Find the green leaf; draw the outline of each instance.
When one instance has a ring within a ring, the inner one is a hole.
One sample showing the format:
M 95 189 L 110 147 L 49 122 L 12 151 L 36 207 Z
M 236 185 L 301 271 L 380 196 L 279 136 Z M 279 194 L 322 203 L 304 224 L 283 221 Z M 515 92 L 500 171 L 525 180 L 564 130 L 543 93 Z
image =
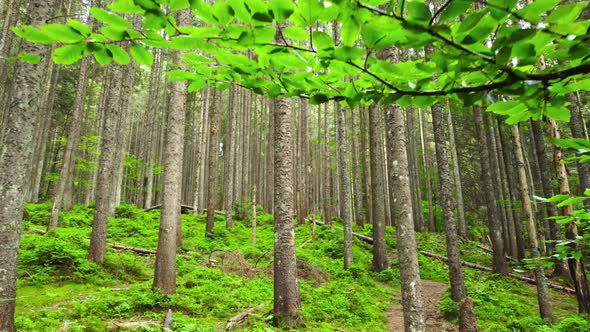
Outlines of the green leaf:
M 289 39 L 301 41 L 306 40 L 309 38 L 309 34 L 306 30 L 299 27 L 294 26 L 290 26 L 283 29 L 282 30 L 284 36 Z
M 168 7 L 171 11 L 175 11 L 183 9 L 190 7 L 190 4 L 188 0 L 170 0 L 168 6 Z
M 69 19 L 68 21 L 68 25 L 82 35 L 87 37 L 91 35 L 91 31 L 90 27 L 85 24 L 84 24 L 79 21 L 73 19 Z
M 342 26 L 341 33 L 341 40 L 343 46 L 352 46 L 357 39 L 359 35 L 360 31 L 360 25 L 356 20 L 354 15 L 349 16 L 344 22 Z
M 111 52 L 107 52 L 107 50 L 104 46 L 100 45 L 98 50 L 94 51 L 93 54 L 95 58 L 96 61 L 102 66 L 108 65 L 108 64 L 112 62 L 113 58 Z
M 548 117 L 558 121 L 569 122 L 570 118 L 570 112 L 568 108 L 562 105 L 560 106 L 555 106 L 550 104 L 546 106 L 546 111 L 545 115 Z
M 569 198 L 571 196 L 563 194 L 559 194 L 557 195 L 556 195 L 547 199 L 546 202 L 560 202 Z
M 140 14 L 144 13 L 144 10 L 139 6 L 135 4 L 134 0 L 115 0 L 112 4 L 108 5 L 108 8 L 115 12 L 126 14 Z
M 462 14 L 466 13 L 471 6 L 474 0 L 452 0 L 446 8 L 442 12 L 438 18 L 438 21 L 441 22 L 449 21 L 457 17 Z
M 130 58 L 127 52 L 117 45 L 113 44 L 109 44 L 105 46 L 112 54 L 114 60 L 118 63 L 122 65 L 126 65 L 130 63 Z
M 168 77 L 171 82 L 178 81 L 198 80 L 203 78 L 201 76 L 193 72 L 189 72 L 181 70 L 171 70 L 169 71 L 168 72 Z
M 193 80 L 192 78 L 192 82 L 188 87 L 188 91 L 191 92 L 196 92 L 200 90 L 207 85 L 207 82 L 202 78 L 198 79 L 194 78 Z
M 282 23 L 290 17 L 294 13 L 295 9 L 294 2 L 290 0 L 270 0 L 269 3 L 270 8 L 274 14 L 274 18 L 278 23 Z
M 430 10 L 423 0 L 406 0 L 406 4 L 408 11 L 408 19 L 420 23 L 428 23 L 432 17 Z
M 557 207 L 562 207 L 570 205 L 574 205 L 578 204 L 582 202 L 587 198 L 585 197 L 570 197 L 557 204 Z
M 25 39 L 30 42 L 34 43 L 45 44 L 50 44 L 54 42 L 54 40 L 45 34 L 38 30 L 30 26 L 24 26 L 20 27 L 14 27 L 10 29 L 18 36 Z
M 314 94 L 316 95 L 312 95 L 309 100 L 309 103 L 313 105 L 318 105 L 326 102 L 330 99 L 329 98 L 327 95 L 323 94 Z
M 148 66 L 151 66 L 154 58 L 152 53 L 144 48 L 144 47 L 138 44 L 133 44 L 130 48 L 130 53 L 139 65 L 140 64 Z
M 558 7 L 547 17 L 546 22 L 552 23 L 556 23 L 565 24 L 573 22 L 579 17 L 583 10 L 587 7 L 588 3 L 587 1 L 582 1 L 584 2 L 580 2 L 569 4 L 565 4 Z
M 272 16 L 269 15 L 269 13 L 261 12 L 257 12 L 252 15 L 252 18 L 257 21 L 268 23 L 272 22 L 273 20 Z
M 315 47 L 319 50 L 330 50 L 334 48 L 334 44 L 333 40 L 328 34 L 324 32 L 314 31 L 312 34 L 313 43 Z
M 55 49 L 53 52 L 52 57 L 53 61 L 57 64 L 61 64 L 66 65 L 72 64 L 78 61 L 83 57 L 86 46 L 87 43 L 81 42 L 79 43 L 70 45 L 66 45 Z
M 133 25 L 129 22 L 123 18 L 115 14 L 111 13 L 99 8 L 90 8 L 90 14 L 99 21 L 111 26 L 123 29 L 132 29 Z
M 543 14 L 552 9 L 559 4 L 562 0 L 536 0 L 527 5 L 521 9 L 517 11 L 519 15 L 534 23 L 539 23 Z
M 41 57 L 40 56 L 36 54 L 26 53 L 19 53 L 18 56 L 18 58 L 20 61 L 35 65 L 40 63 L 41 59 Z

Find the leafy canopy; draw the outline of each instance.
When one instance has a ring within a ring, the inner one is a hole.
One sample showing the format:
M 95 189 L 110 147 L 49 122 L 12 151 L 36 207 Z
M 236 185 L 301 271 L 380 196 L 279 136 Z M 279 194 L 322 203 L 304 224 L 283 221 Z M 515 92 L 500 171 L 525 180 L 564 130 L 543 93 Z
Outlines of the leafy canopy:
M 190 80 L 189 90 L 195 91 L 207 85 L 227 88 L 234 82 L 257 93 L 271 96 L 306 96 L 313 104 L 336 100 L 352 105 L 377 101 L 430 106 L 443 96 L 460 100 L 466 105 L 482 103 L 483 97 L 501 101 L 492 105 L 490 111 L 507 115 L 509 124 L 545 115 L 558 120 L 568 120 L 566 94 L 576 90 L 590 90 L 590 49 L 587 33 L 590 22 L 582 17 L 588 2 L 563 3 L 559 0 L 538 0 L 519 8 L 516 0 L 449 0 L 434 11 L 422 0 L 401 0 L 397 3 L 381 0 L 348 1 L 344 0 L 267 0 L 224 0 L 209 4 L 202 0 L 116 0 L 106 9 L 92 8 L 89 13 L 100 23 L 97 31 L 74 19 L 64 24 L 51 24 L 37 27 L 25 26 L 12 29 L 17 35 L 35 43 L 61 43 L 52 56 L 56 63 L 71 64 L 90 54 L 103 66 L 113 61 L 126 65 L 130 60 L 127 49 L 138 63 L 148 65 L 153 61 L 149 48 L 159 48 L 184 51 L 185 70 L 171 70 L 170 80 Z M 179 27 L 174 17 L 178 10 L 189 10 L 194 14 L 193 24 Z M 135 27 L 131 22 L 134 16 L 141 17 L 141 27 Z M 130 48 L 120 47 L 131 42 Z M 24 60 L 36 60 L 23 55 Z

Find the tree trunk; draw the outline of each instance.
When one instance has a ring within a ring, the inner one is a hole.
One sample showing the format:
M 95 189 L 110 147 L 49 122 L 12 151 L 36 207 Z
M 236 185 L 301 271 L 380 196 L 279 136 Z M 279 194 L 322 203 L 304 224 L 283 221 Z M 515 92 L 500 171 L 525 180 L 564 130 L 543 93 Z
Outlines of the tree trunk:
M 235 123 L 234 118 L 235 99 L 237 88 L 233 85 L 230 91 L 228 111 L 228 126 L 226 144 L 224 154 L 224 158 L 226 161 L 227 170 L 225 173 L 225 193 L 226 191 L 225 199 L 226 221 L 226 228 L 231 229 L 233 226 L 233 218 L 232 213 L 234 201 L 233 202 L 234 188 L 234 181 L 233 181 L 235 165 L 234 160 L 234 152 L 236 143 L 236 135 L 234 132 Z
M 570 102 L 569 110 L 571 114 L 569 124 L 572 136 L 574 138 L 586 139 L 583 124 L 584 123 L 581 112 L 579 102 L 575 97 L 574 93 L 570 93 L 567 97 Z M 584 191 L 590 188 L 590 163 L 584 162 L 576 161 L 576 165 L 579 179 L 578 195 L 583 195 Z M 590 199 L 586 199 L 584 202 L 585 205 L 590 205 Z
M 428 155 L 428 148 L 426 147 L 425 134 L 425 112 L 419 109 L 419 116 L 420 134 L 422 153 L 422 161 L 426 178 L 427 203 L 428 205 L 428 229 L 431 233 L 435 231 L 435 224 L 433 206 L 433 198 L 431 177 L 430 170 L 430 165 Z
M 503 146 L 501 138 L 500 131 L 502 130 L 500 122 L 496 121 L 497 126 L 494 131 L 494 133 L 496 144 L 496 152 L 498 156 L 498 172 L 500 173 L 503 196 L 505 200 L 503 206 L 506 212 L 507 222 L 507 227 L 504 231 L 508 233 L 507 237 L 509 241 L 506 245 L 508 254 L 513 257 L 517 257 L 518 251 L 517 246 L 514 215 L 511 209 L 512 205 L 511 202 L 512 198 L 510 194 L 509 183 L 509 178 L 506 172 L 506 163 L 505 158 L 506 152 L 503 150 L 507 148 Z
M 416 139 L 416 121 L 415 116 L 416 110 L 413 106 L 406 109 L 407 115 L 407 130 L 408 142 L 407 147 L 408 151 L 409 165 L 410 182 L 412 194 L 412 207 L 415 231 L 420 232 L 424 232 L 424 214 L 422 206 L 422 196 L 420 184 L 419 169 L 419 164 Z
M 441 199 L 441 203 L 443 210 L 447 248 L 450 282 L 451 280 L 451 297 L 456 302 L 461 301 L 466 295 L 464 281 L 458 244 L 458 235 L 455 222 L 454 213 L 454 204 L 453 200 L 449 166 L 446 148 L 446 139 L 444 129 L 444 125 L 442 105 L 438 103 L 431 107 L 432 114 L 434 139 L 436 150 L 436 156 L 440 187 Z
M 459 162 L 457 151 L 457 147 L 455 139 L 454 127 L 452 113 L 450 108 L 447 113 L 447 119 L 449 131 L 449 143 L 453 167 L 453 180 L 455 185 L 456 195 L 456 203 L 458 216 L 457 225 L 457 232 L 460 237 L 466 238 L 468 233 L 467 230 L 467 224 L 465 218 L 464 205 L 462 189 L 462 185 Z
M 488 115 L 484 114 L 484 124 L 486 129 L 486 139 L 490 164 L 490 174 L 492 178 L 491 180 L 493 191 L 494 202 L 496 206 L 496 215 L 499 219 L 498 223 L 501 227 L 500 231 L 503 239 L 504 247 L 504 256 L 509 252 L 510 244 L 508 234 L 509 236 L 507 221 L 506 212 L 501 203 L 499 203 L 504 201 L 502 194 L 502 182 L 498 171 L 499 167 L 499 163 L 496 151 L 496 144 L 493 126 Z
M 297 281 L 297 273 L 295 251 L 293 198 L 293 160 L 292 155 L 293 125 L 291 100 L 284 98 L 274 100 L 274 195 L 275 236 L 274 249 L 274 305 L 273 312 L 276 326 L 285 326 L 292 328 L 299 324 L 300 296 Z
M 512 162 L 515 158 L 513 153 L 513 149 L 509 139 L 502 127 L 499 118 L 498 123 L 500 138 L 505 165 L 504 165 L 508 180 L 509 196 L 511 200 L 513 219 L 513 224 L 509 226 L 510 231 L 515 233 L 516 249 L 516 256 L 518 260 L 524 259 L 525 253 L 525 248 L 523 236 L 520 207 L 514 203 L 518 201 L 517 186 L 517 180 L 515 177 L 514 172 L 515 168 Z
M 106 249 L 106 236 L 107 220 L 112 212 L 112 186 L 113 184 L 116 149 L 117 122 L 120 118 L 121 106 L 120 100 L 121 96 L 121 91 L 123 67 L 119 65 L 113 64 L 111 74 L 111 84 L 109 88 L 109 95 L 104 114 L 102 138 L 96 189 L 96 200 L 94 217 L 92 229 L 89 257 L 90 261 L 101 264 L 103 263 Z
M 221 90 L 213 89 L 213 101 L 210 106 L 209 111 L 209 122 L 210 122 L 208 155 L 209 159 L 208 170 L 208 181 L 206 186 L 208 191 L 207 198 L 208 198 L 207 209 L 207 217 L 206 234 L 212 234 L 214 226 L 214 215 L 215 205 L 217 198 L 217 173 L 219 150 L 218 135 L 220 122 L 221 108 Z
M 38 100 L 40 88 L 38 83 L 42 81 L 43 66 L 24 63 L 15 63 L 14 87 L 6 116 L 5 127 L 2 138 L 2 157 L 0 161 L 0 297 L 0 331 L 14 331 L 14 317 L 16 298 L 16 283 L 18 254 L 23 214 L 24 197 L 33 146 L 32 140 L 36 117 L 36 111 L 35 106 Z M 54 5 L 54 0 L 30 0 L 29 5 L 26 24 L 35 25 L 41 24 L 49 17 Z M 19 51 L 43 56 L 46 49 L 43 45 L 30 43 L 23 40 Z
M 331 224 L 332 215 L 331 214 L 332 205 L 331 188 L 331 168 L 330 145 L 330 132 L 327 119 L 329 118 L 328 105 L 329 104 L 325 104 L 325 114 L 324 118 L 325 138 L 325 169 L 324 167 L 325 173 L 324 178 L 325 182 L 324 193 L 324 216 L 326 224 Z
M 59 210 L 61 209 L 66 188 L 68 182 L 72 181 L 73 174 L 76 155 L 80 138 L 80 134 L 82 114 L 84 107 L 84 100 L 86 95 L 86 91 L 88 76 L 88 68 L 90 59 L 86 57 L 81 61 L 77 90 L 72 113 L 72 117 L 63 159 L 62 167 L 60 173 L 59 179 L 54 194 L 50 221 L 48 227 L 48 231 L 58 226 L 58 222 Z
M 584 266 L 581 260 L 573 258 L 569 258 L 568 264 L 576 292 L 576 297 L 578 304 L 578 309 L 580 313 L 590 313 L 590 291 L 588 285 Z M 559 193 L 563 195 L 570 195 L 570 190 L 566 167 L 563 161 L 563 150 L 559 147 L 554 145 L 554 152 L 553 157 L 559 183 Z M 577 240 L 579 233 L 575 222 L 566 223 L 566 239 L 573 241 Z M 561 135 L 557 122 L 552 119 L 548 119 L 550 133 L 551 139 L 560 139 Z M 562 208 L 562 212 L 565 217 L 571 217 L 573 214 L 573 205 L 567 205 Z M 575 242 L 571 242 L 570 247 L 574 250 L 579 250 L 578 246 Z
M 492 179 L 490 173 L 490 160 L 486 146 L 486 138 L 483 117 L 480 106 L 474 106 L 475 123 L 480 149 L 479 149 L 481 169 L 481 173 L 482 191 L 486 197 L 488 225 L 493 248 L 493 261 L 494 271 L 501 274 L 508 274 L 508 267 L 505 258 L 504 244 L 501 232 L 501 226 L 497 217 L 496 206 L 492 190 Z
M 349 149 L 347 127 L 347 115 L 346 109 L 337 104 L 335 104 L 338 120 L 338 139 L 340 143 L 338 146 L 338 163 L 341 195 L 343 203 L 343 208 L 340 216 L 343 222 L 344 240 L 343 254 L 344 258 L 344 270 L 348 269 L 351 265 L 353 261 L 352 252 L 352 200 L 349 157 Z
M 363 212 L 363 204 L 362 200 L 363 194 L 363 188 L 361 184 L 361 166 L 359 163 L 359 145 L 357 135 L 357 118 L 353 109 L 353 111 L 351 116 L 352 140 L 353 174 L 353 183 L 354 187 L 353 191 L 354 203 L 354 210 L 355 222 L 357 225 L 362 227 L 364 225 Z
M 396 226 L 397 249 L 400 267 L 400 275 L 405 331 L 423 331 L 425 327 L 425 320 L 422 301 L 416 239 L 415 235 L 410 184 L 405 128 L 402 109 L 396 105 L 386 106 L 387 144 L 389 159 L 388 167 L 390 171 L 389 176 L 392 188 L 396 188 L 392 205 L 393 218 Z
M 379 161 L 380 150 L 383 145 L 381 141 L 381 135 L 383 128 L 380 113 L 381 109 L 377 104 L 372 104 L 369 110 L 369 125 L 370 155 L 371 161 L 370 165 L 371 169 L 372 210 L 373 238 L 374 240 L 372 265 L 374 272 L 381 272 L 388 268 L 388 264 L 385 239 L 385 215 L 384 198 L 383 169 Z
M 539 242 L 537 238 L 537 228 L 532 204 L 528 190 L 527 179 L 524 156 L 522 149 L 519 130 L 517 125 L 511 125 L 512 138 L 515 146 L 517 168 L 518 168 L 519 187 L 525 215 L 527 221 L 529 244 L 531 248 L 531 255 L 532 259 L 537 259 L 540 257 L 539 250 Z M 549 302 L 547 281 L 542 263 L 536 262 L 534 273 L 537 285 L 537 295 L 540 313 L 542 318 L 546 319 L 550 324 L 553 320 L 553 316 L 550 302 Z
M 163 195 L 155 268 L 154 280 L 152 288 L 161 291 L 164 295 L 174 294 L 176 290 L 176 248 L 182 244 L 181 209 L 182 177 L 184 143 L 184 125 L 186 113 L 187 81 L 170 82 L 170 103 L 168 107 L 168 113 L 166 127 L 166 136 L 164 148 L 164 176 Z M 181 27 L 191 24 L 191 10 L 185 9 L 177 13 L 177 22 Z M 182 52 L 176 51 L 173 56 L 173 62 L 182 69 Z

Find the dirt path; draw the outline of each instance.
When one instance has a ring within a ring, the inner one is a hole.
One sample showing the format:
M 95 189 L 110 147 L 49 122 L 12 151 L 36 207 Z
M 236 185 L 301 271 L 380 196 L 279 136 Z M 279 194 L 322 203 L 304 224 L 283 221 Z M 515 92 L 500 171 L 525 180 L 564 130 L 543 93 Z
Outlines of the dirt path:
M 439 313 L 437 309 L 437 304 L 441 299 L 443 293 L 447 290 L 448 286 L 442 283 L 426 280 L 421 280 L 422 290 L 422 296 L 426 317 L 427 331 L 433 332 L 458 331 L 458 327 L 444 319 Z M 404 328 L 402 307 L 400 303 L 391 307 L 386 313 L 387 321 L 388 331 L 393 332 L 403 332 Z

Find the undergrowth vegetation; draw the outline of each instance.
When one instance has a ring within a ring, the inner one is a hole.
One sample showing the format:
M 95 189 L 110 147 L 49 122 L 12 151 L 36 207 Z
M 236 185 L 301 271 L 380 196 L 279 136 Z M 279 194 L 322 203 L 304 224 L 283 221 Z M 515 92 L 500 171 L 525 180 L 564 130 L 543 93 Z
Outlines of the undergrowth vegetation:
M 101 266 L 86 261 L 93 209 L 81 206 L 60 215 L 60 228 L 45 235 L 38 234 L 37 229 L 44 229 L 50 215 L 50 203 L 27 204 L 18 270 L 17 327 L 23 331 L 57 331 L 66 323 L 71 331 L 102 331 L 126 326 L 130 322 L 141 322 L 140 331 L 160 331 L 159 325 L 166 311 L 171 308 L 174 313 L 174 331 L 215 331 L 221 329 L 229 318 L 253 306 L 262 306 L 239 327 L 249 331 L 272 331 L 272 258 L 273 234 L 272 215 L 258 211 L 257 246 L 250 244 L 250 221 L 236 221 L 233 230 L 225 230 L 222 216 L 218 214 L 213 236 L 205 237 L 205 216 L 184 214 L 182 220 L 184 239 L 177 262 L 177 294 L 167 297 L 151 291 L 154 257 L 137 255 L 130 251 L 118 251 L 108 248 L 105 264 Z M 392 268 L 380 274 L 370 272 L 371 252 L 369 245 L 355 238 L 353 250 L 355 263 L 348 271 L 342 270 L 342 227 L 317 226 L 316 240 L 312 241 L 311 227 L 307 225 L 296 228 L 297 265 L 305 325 L 301 330 L 314 331 L 387 331 L 385 313 L 388 308 L 399 303 L 399 266 L 392 251 Z M 485 331 L 589 331 L 590 322 L 582 316 L 566 316 L 576 311 L 575 301 L 571 296 L 556 292 L 550 292 L 558 322 L 552 329 L 538 318 L 534 288 L 513 279 L 473 270 L 465 270 L 467 288 L 475 303 L 479 326 Z M 120 205 L 108 225 L 108 242 L 155 250 L 157 245 L 159 210 L 145 212 L 130 205 Z M 447 269 L 443 262 L 420 256 L 421 274 L 424 279 L 448 283 Z M 419 249 L 444 254 L 444 238 L 438 234 L 419 234 Z M 465 243 L 461 247 L 464 259 L 481 264 L 490 263 L 490 257 L 473 244 Z M 440 312 L 450 321 L 457 320 L 457 308 L 446 293 L 438 306 Z M 387 244 L 395 248 L 395 230 L 390 228 L 387 232 Z M 354 230 L 370 236 L 371 226 Z

